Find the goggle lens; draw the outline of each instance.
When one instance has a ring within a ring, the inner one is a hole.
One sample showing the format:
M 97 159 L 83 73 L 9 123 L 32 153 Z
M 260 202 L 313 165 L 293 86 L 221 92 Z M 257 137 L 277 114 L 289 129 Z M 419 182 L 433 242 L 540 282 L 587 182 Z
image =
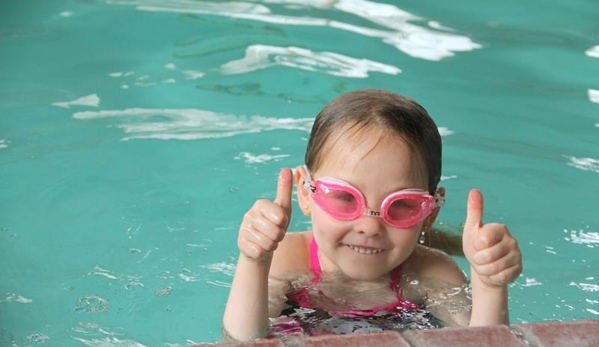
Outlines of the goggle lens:
M 345 220 L 356 218 L 361 212 L 363 198 L 350 190 L 331 184 L 327 184 L 320 182 L 316 182 L 314 196 L 315 202 L 327 212 L 337 218 Z
M 406 197 L 402 197 L 395 200 L 391 203 L 387 209 L 387 215 L 390 220 L 395 221 L 405 221 L 410 220 L 420 215 L 422 211 L 422 202 L 414 198 Z

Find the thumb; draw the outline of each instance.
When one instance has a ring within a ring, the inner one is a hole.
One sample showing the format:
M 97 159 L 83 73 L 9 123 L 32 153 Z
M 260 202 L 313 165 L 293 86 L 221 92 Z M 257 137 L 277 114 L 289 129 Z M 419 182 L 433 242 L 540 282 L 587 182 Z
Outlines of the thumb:
M 283 168 L 280 172 L 278 180 L 277 190 L 277 194 L 274 203 L 282 207 L 290 217 L 291 214 L 292 204 L 293 177 L 292 171 L 288 168 Z
M 467 207 L 467 213 L 466 220 L 464 226 L 464 232 L 475 231 L 482 226 L 482 221 L 484 206 L 483 197 L 481 192 L 476 189 L 472 189 L 469 193 Z

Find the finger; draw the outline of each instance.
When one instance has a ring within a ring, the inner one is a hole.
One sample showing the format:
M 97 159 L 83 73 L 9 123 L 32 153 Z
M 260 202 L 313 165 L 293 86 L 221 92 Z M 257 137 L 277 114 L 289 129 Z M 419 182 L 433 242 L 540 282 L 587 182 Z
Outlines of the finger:
M 271 252 L 268 252 L 258 245 L 244 238 L 240 238 L 238 244 L 241 254 L 245 255 L 247 258 L 260 261 L 261 260 L 265 260 Z
M 484 206 L 482 193 L 478 190 L 472 189 L 469 194 L 468 198 L 467 207 L 467 213 L 466 220 L 464 226 L 464 231 L 477 230 L 482 224 L 482 219 Z
M 278 246 L 278 242 L 276 242 L 269 237 L 268 237 L 266 233 L 261 230 L 259 225 L 253 223 L 248 223 L 248 225 L 242 226 L 242 231 L 243 233 L 242 238 L 248 242 L 253 244 L 258 247 L 262 250 L 266 252 L 271 252 L 275 250 Z
M 490 223 L 485 225 L 480 229 L 478 234 L 475 240 L 473 245 L 475 250 L 478 251 L 491 247 L 501 242 L 505 235 L 510 235 L 505 225 L 496 223 Z
M 521 264 L 519 256 L 514 252 L 510 252 L 505 256 L 498 260 L 493 262 L 481 265 L 475 265 L 474 268 L 479 275 L 490 276 L 498 274 L 503 271 L 514 266 Z
M 497 274 L 489 276 L 490 281 L 497 285 L 504 285 L 512 282 L 521 274 L 522 268 L 519 264 L 511 267 L 502 271 Z
M 285 235 L 285 231 L 284 226 L 279 225 L 274 223 L 266 217 L 260 217 L 251 220 L 249 222 L 253 230 L 259 233 L 258 237 L 262 238 L 263 237 L 275 242 L 281 242 Z
M 257 259 L 263 255 L 265 253 L 261 248 L 249 241 L 244 237 L 240 237 L 238 241 L 238 246 L 242 254 L 246 255 L 249 258 L 253 259 Z
M 485 248 L 479 251 L 475 252 L 472 258 L 473 262 L 477 265 L 482 265 L 491 263 L 496 261 L 506 256 L 510 252 L 510 248 L 503 243 L 499 243 L 489 247 Z
M 289 216 L 291 214 L 292 204 L 293 177 L 291 169 L 290 168 L 285 168 L 280 171 L 278 181 L 277 194 L 274 203 L 282 207 Z

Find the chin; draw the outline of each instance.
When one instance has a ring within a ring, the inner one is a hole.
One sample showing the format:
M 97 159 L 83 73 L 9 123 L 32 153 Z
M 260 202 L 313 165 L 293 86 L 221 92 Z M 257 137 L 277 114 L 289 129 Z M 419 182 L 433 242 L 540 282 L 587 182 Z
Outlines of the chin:
M 350 279 L 356 281 L 362 281 L 366 282 L 371 281 L 375 281 L 380 279 L 386 274 L 388 274 L 388 271 L 381 271 L 381 269 L 377 269 L 377 271 L 374 271 L 366 269 L 360 269 L 362 270 L 344 271 L 342 272 Z

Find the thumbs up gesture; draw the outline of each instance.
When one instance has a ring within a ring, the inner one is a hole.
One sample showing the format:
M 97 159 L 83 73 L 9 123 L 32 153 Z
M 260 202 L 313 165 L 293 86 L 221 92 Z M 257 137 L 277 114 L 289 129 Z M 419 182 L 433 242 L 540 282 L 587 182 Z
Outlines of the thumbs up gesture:
M 272 255 L 284 237 L 288 227 L 291 218 L 292 202 L 293 177 L 290 169 L 282 169 L 279 175 L 277 193 L 275 200 L 271 201 L 263 199 L 256 201 L 252 208 L 245 214 L 240 227 L 238 241 L 238 246 L 242 254 L 251 260 L 261 262 L 273 259 Z
M 482 220 L 484 207 L 482 195 L 480 191 L 472 189 L 469 194 L 467 208 L 467 214 L 463 234 L 463 247 L 464 253 L 471 266 L 472 271 L 471 277 L 477 276 L 482 283 L 490 287 L 504 286 L 516 279 L 522 271 L 522 262 L 521 253 L 517 241 L 509 232 L 505 225 L 496 223 L 483 224 Z

